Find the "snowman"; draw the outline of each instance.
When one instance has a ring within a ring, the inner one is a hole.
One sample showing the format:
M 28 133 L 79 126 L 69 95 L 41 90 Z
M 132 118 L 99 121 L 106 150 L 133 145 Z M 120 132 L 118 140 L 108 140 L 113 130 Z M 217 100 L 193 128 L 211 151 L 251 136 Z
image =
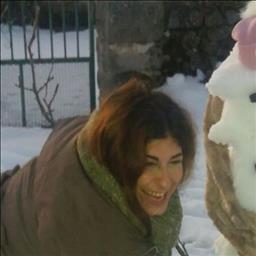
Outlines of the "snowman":
M 236 42 L 233 49 L 227 58 L 217 69 L 212 75 L 210 80 L 206 85 L 210 94 L 214 97 L 219 97 L 223 102 L 223 107 L 220 119 L 209 128 L 208 139 L 214 143 L 227 146 L 229 155 L 232 181 L 235 196 L 242 208 L 256 214 L 256 1 L 251 1 L 242 15 L 242 20 L 236 24 L 232 32 L 232 37 Z M 236 250 L 223 235 L 215 242 L 215 256 L 238 256 Z M 256 254 L 256 244 L 255 246 L 255 256 Z

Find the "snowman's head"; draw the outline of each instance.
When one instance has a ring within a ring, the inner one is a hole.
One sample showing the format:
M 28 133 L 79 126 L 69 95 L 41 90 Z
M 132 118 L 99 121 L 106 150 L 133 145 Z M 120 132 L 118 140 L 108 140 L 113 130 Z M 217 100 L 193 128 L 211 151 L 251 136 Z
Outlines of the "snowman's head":
M 247 68 L 253 70 L 256 72 L 256 14 L 255 16 L 249 17 L 245 19 L 244 19 L 237 23 L 232 32 L 232 38 L 237 42 L 239 61 Z M 256 6 L 256 1 L 255 4 Z
M 246 9 L 241 13 L 242 20 L 237 23 L 232 32 L 232 37 L 236 42 L 234 47 L 227 59 L 214 71 L 210 80 L 206 85 L 210 93 L 215 96 L 218 96 L 224 100 L 230 98 L 243 97 L 243 96 L 247 97 L 252 94 L 256 93 L 256 1 L 250 1 L 247 5 Z

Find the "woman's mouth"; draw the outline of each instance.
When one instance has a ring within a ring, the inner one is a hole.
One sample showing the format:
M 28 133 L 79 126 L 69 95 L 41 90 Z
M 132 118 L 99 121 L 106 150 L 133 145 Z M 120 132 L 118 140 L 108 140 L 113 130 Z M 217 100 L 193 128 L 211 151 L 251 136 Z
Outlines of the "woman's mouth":
M 151 197 L 153 199 L 161 201 L 162 200 L 165 198 L 166 192 L 158 192 L 147 190 L 142 190 L 145 195 L 146 193 L 146 195 Z

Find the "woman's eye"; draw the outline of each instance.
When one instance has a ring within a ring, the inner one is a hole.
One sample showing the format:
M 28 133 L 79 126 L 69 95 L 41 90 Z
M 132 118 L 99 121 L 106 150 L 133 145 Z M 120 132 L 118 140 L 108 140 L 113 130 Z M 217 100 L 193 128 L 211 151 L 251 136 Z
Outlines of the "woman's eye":
M 169 165 L 173 165 L 180 164 L 184 161 L 182 160 L 175 160 L 170 162 L 169 161 Z
M 158 166 L 156 163 L 154 163 L 148 162 L 150 163 L 146 163 L 146 169 L 150 170 L 154 170 L 159 167 Z
M 155 166 L 156 164 L 152 162 L 147 162 L 149 163 L 145 163 L 147 164 L 145 165 L 150 167 L 151 166 Z

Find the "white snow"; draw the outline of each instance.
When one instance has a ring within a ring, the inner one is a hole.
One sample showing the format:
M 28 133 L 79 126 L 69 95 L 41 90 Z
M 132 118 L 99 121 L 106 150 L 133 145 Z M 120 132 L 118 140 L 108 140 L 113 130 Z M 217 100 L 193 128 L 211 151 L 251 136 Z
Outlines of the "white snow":
M 165 84 L 160 89 L 185 106 L 190 112 L 195 121 L 196 125 L 198 145 L 194 171 L 193 176 L 188 184 L 180 191 L 184 214 L 180 238 L 185 244 L 187 250 L 190 256 L 213 256 L 213 246 L 214 242 L 220 233 L 216 229 L 207 215 L 204 199 L 206 176 L 206 170 L 203 143 L 202 125 L 204 109 L 208 94 L 204 84 L 201 83 L 203 76 L 202 72 L 198 71 L 197 77 L 186 76 L 180 73 L 168 78 Z M 51 131 L 50 129 L 34 128 L 1 127 L 1 172 L 18 164 L 22 165 L 28 160 L 39 153 L 41 148 L 47 137 Z M 59 100 L 64 100 L 70 96 L 69 91 L 63 90 L 63 93 Z M 15 111 L 19 106 L 13 102 L 9 106 Z M 6 95 L 6 100 L 11 97 L 16 97 L 14 89 L 11 95 Z M 73 102 L 79 112 L 82 106 Z M 78 96 L 84 97 L 89 95 L 80 92 Z M 55 73 L 61 78 L 65 73 Z M 2 109 L 5 107 L 5 101 L 1 101 Z M 11 73 L 8 73 L 7 79 L 12 79 Z M 21 38 L 21 34 L 14 35 L 15 38 Z M 179 255 L 174 249 L 173 256 Z M 74 90 L 78 90 L 80 82 Z M 9 55 L 3 52 L 5 57 Z M 77 79 L 73 76 L 72 81 Z M 2 39 L 1 41 L 1 52 L 2 50 Z
M 9 168 L 13 168 L 17 164 L 21 165 L 27 162 L 32 157 L 39 153 L 43 144 L 50 133 L 52 129 L 33 128 L 1 127 L 1 172 Z

